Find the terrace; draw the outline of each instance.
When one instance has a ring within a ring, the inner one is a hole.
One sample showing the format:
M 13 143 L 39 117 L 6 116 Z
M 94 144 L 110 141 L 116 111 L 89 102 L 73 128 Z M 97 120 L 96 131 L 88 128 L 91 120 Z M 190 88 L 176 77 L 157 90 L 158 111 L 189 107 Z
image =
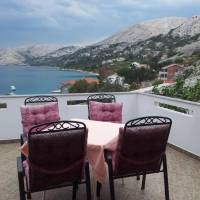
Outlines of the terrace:
M 172 127 L 169 140 L 169 145 L 167 149 L 170 197 L 171 200 L 195 200 L 199 199 L 200 193 L 200 145 L 199 147 L 200 136 L 199 132 L 200 128 L 200 104 L 192 102 L 186 101 L 139 92 L 130 92 L 126 93 L 113 93 L 116 97 L 117 102 L 123 102 L 123 123 L 134 118 L 149 115 L 169 116 L 173 121 Z M 20 110 L 19 109 L 23 102 L 26 96 L 0 96 L 0 138 L 1 142 L 0 147 L 0 194 L 0 200 L 19 199 L 17 174 L 16 165 L 16 158 L 19 154 L 18 149 L 19 145 L 18 141 L 20 132 L 22 133 Z M 147 175 L 146 189 L 143 191 L 140 190 L 141 182 L 133 178 L 126 178 L 123 185 L 120 179 L 116 181 L 116 199 L 122 199 L 129 200 L 133 199 L 156 200 L 164 199 L 164 190 L 162 174 Z M 71 105 L 71 101 L 85 100 L 89 94 L 70 94 L 68 95 L 57 95 L 59 102 L 59 106 L 60 114 L 62 119 L 80 118 L 87 119 L 87 105 L 82 104 L 76 105 Z M 46 199 L 71 199 L 71 187 L 59 189 L 47 192 Z M 107 181 L 103 187 L 101 199 L 109 199 L 109 189 Z M 177 112 L 163 107 L 162 105 L 169 105 L 173 107 L 181 108 L 187 111 L 186 113 Z M 78 199 L 85 199 L 84 185 L 80 187 L 78 194 Z M 42 197 L 42 193 L 34 193 L 31 199 L 38 199 Z M 12 139 L 15 143 L 9 143 Z M 8 144 L 2 144 L 6 142 Z

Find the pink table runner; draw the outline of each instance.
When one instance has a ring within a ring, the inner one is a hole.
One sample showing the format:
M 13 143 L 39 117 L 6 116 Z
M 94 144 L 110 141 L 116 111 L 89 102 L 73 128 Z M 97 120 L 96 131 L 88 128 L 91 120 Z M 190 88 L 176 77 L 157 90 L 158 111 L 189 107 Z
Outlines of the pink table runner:
M 105 179 L 107 175 L 106 169 L 106 165 L 104 157 L 104 150 L 105 148 L 114 150 L 116 148 L 117 140 L 118 140 L 119 128 L 124 126 L 124 124 L 113 123 L 109 122 L 103 122 L 91 120 L 79 119 L 73 119 L 71 120 L 79 121 L 85 123 L 88 129 L 88 139 L 87 144 L 88 142 L 87 149 L 87 156 L 88 160 L 92 167 L 93 173 L 96 180 L 102 183 Z

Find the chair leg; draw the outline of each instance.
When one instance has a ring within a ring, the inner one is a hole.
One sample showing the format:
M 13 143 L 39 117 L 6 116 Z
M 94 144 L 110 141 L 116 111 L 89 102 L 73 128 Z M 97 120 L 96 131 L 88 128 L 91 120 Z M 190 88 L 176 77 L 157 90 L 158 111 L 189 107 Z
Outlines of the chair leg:
M 19 188 L 20 200 L 26 200 L 25 190 L 24 185 L 23 174 L 18 173 L 18 176 Z
M 124 178 L 121 179 L 121 184 L 124 186 L 125 185 L 124 180 Z
M 29 192 L 27 192 L 27 199 L 31 199 L 31 193 Z
M 72 200 L 76 200 L 76 195 L 77 187 L 78 183 L 76 182 L 74 182 L 73 185 L 72 198 Z
M 30 191 L 27 191 L 27 195 L 27 199 L 31 199 L 31 192 Z M 28 190 L 28 180 L 26 176 L 26 186 L 27 190 Z
M 145 172 L 143 175 L 142 182 L 141 190 L 144 190 L 145 188 L 146 176 Z
M 43 191 L 43 195 L 42 200 L 45 200 L 46 196 L 46 191 Z
M 26 200 L 25 187 L 24 182 L 24 178 L 23 174 L 24 174 L 23 172 L 22 161 L 20 157 L 17 157 L 17 166 L 18 178 L 19 188 L 20 200 Z
M 137 180 L 140 180 L 140 175 L 137 175 Z
M 96 196 L 99 197 L 100 197 L 101 187 L 102 186 L 100 182 L 97 181 L 96 186 Z
M 112 160 L 108 160 L 108 164 L 109 178 L 110 192 L 111 200 L 115 200 L 115 196 L 114 185 L 113 173 L 112 164 Z
M 87 200 L 91 200 L 91 188 L 90 177 L 89 164 L 90 163 L 86 162 L 85 169 L 86 183 L 86 188 L 87 196 Z
M 168 200 L 169 200 L 169 191 L 168 178 L 167 163 L 166 155 L 164 155 L 163 160 L 163 164 L 164 178 L 165 193 L 165 199 Z

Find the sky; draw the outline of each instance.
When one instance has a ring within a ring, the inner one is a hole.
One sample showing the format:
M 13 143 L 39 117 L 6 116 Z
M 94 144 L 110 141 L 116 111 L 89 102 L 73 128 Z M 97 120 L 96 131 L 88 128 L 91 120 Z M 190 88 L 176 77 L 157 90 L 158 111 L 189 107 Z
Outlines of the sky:
M 86 45 L 100 41 L 116 33 L 125 28 L 146 20 L 157 18 L 172 16 L 185 17 L 191 17 L 196 15 L 200 15 L 200 0 L 0 0 L 0 47 L 12 47 L 36 44 L 48 44 L 77 45 Z

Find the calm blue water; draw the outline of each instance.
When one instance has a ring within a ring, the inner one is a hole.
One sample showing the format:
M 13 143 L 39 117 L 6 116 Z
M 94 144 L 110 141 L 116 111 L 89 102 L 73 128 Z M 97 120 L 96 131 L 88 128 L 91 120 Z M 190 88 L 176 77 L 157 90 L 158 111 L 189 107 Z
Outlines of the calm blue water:
M 60 88 L 60 84 L 61 82 L 66 80 L 75 79 L 77 80 L 85 77 L 89 75 L 88 74 L 74 71 L 62 71 L 57 68 L 40 66 L 0 66 L 0 94 L 6 94 L 10 93 L 10 86 L 13 85 L 16 87 L 16 94 L 44 94 L 49 93 L 54 90 L 58 90 Z

